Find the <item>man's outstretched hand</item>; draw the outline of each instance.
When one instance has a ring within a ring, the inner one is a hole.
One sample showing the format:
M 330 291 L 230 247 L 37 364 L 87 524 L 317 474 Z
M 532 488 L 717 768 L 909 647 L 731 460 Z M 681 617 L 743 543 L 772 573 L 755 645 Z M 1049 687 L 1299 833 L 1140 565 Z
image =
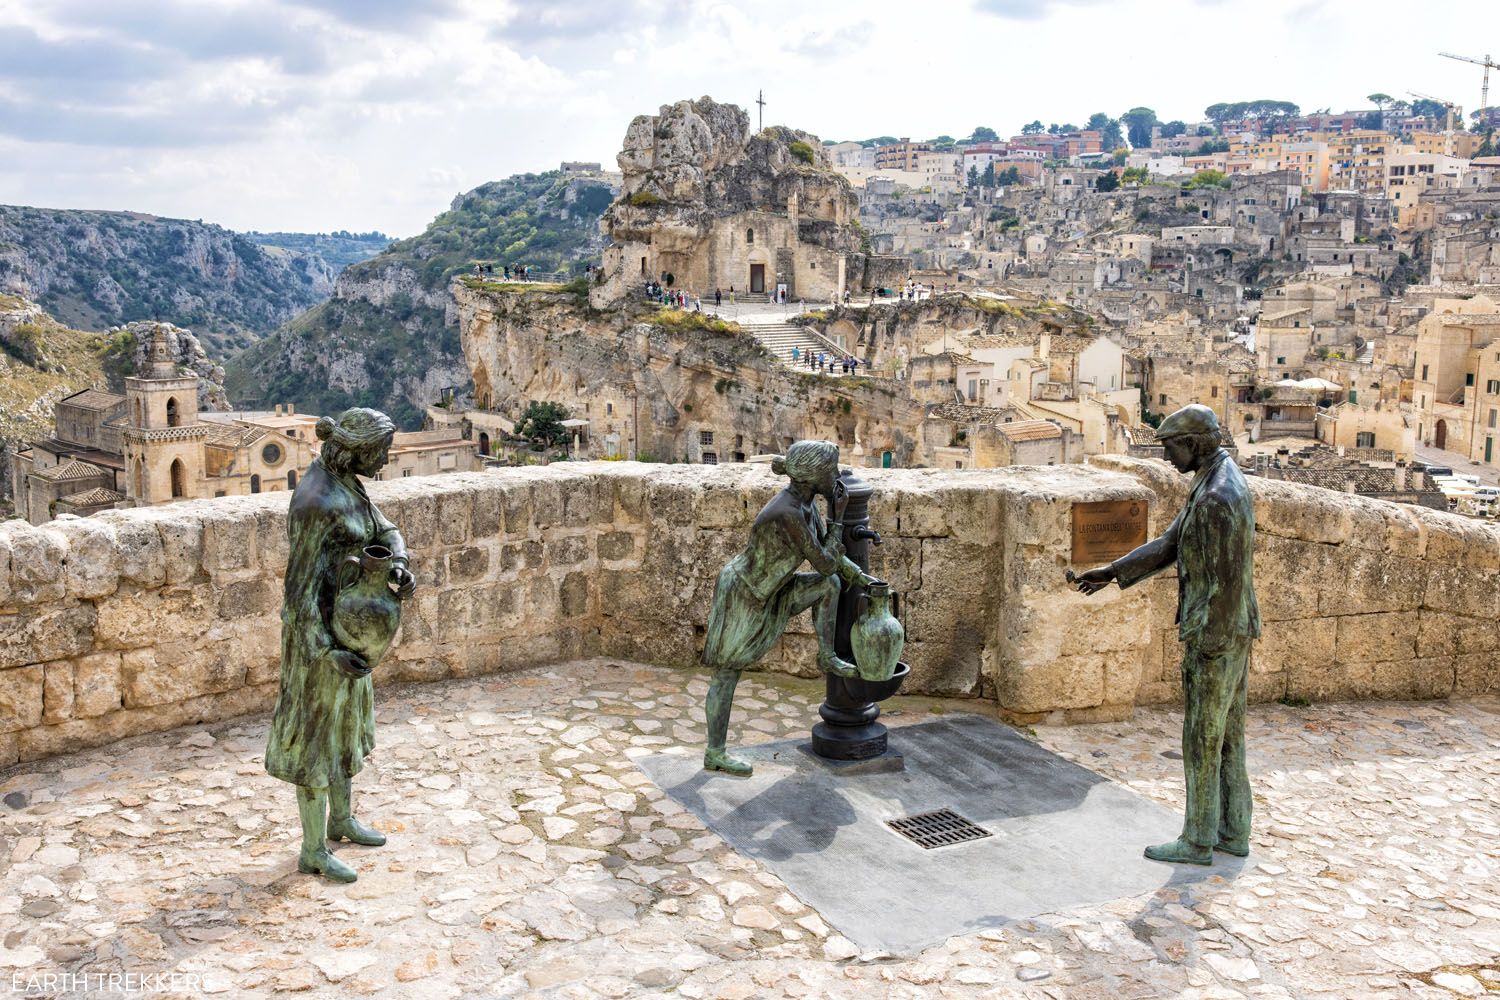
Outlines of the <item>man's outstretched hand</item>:
M 1067 573 L 1068 583 L 1077 587 L 1080 593 L 1091 595 L 1102 589 L 1115 580 L 1115 573 L 1112 567 L 1104 566 L 1075 575 L 1070 569 Z

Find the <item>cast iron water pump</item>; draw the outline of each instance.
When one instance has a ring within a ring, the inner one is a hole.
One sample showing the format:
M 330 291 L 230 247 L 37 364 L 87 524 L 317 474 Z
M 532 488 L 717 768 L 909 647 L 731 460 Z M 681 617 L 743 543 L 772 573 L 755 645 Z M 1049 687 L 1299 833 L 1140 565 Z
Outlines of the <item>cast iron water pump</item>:
M 812 749 L 823 758 L 846 761 L 866 760 L 885 754 L 888 744 L 888 729 L 877 721 L 880 713 L 879 703 L 895 694 L 910 671 L 907 663 L 901 661 L 892 677 L 881 682 L 827 673 L 825 702 L 818 708 L 822 720 L 812 729 Z M 868 572 L 870 544 L 880 544 L 880 535 L 869 527 L 869 503 L 874 487 L 847 468 L 840 472 L 839 480 L 847 496 L 843 520 L 843 540 L 846 556 L 863 571 Z M 837 607 L 835 652 L 845 662 L 855 663 L 850 637 L 851 628 L 864 611 L 868 600 L 862 587 L 845 583 Z

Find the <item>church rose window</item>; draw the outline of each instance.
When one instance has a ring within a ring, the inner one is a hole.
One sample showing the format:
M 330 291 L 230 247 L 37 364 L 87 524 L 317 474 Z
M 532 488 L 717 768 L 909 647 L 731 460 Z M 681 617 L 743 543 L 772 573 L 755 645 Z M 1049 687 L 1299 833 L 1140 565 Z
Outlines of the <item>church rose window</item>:
M 274 465 L 280 462 L 283 453 L 281 447 L 275 443 L 269 443 L 262 449 L 262 458 L 265 463 L 269 465 Z

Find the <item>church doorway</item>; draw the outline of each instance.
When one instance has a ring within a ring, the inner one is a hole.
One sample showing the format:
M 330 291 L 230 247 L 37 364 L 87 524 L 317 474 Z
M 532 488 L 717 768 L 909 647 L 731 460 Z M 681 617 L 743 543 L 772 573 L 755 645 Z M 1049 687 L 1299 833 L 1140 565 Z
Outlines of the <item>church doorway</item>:
M 749 290 L 753 293 L 765 293 L 765 264 L 754 263 L 750 265 L 750 285 Z
M 170 467 L 171 497 L 175 498 L 186 498 L 185 467 L 180 459 L 174 459 Z
M 1445 449 L 1446 444 L 1447 432 L 1446 421 L 1441 419 L 1436 423 L 1435 432 L 1434 444 L 1437 449 L 1441 450 Z

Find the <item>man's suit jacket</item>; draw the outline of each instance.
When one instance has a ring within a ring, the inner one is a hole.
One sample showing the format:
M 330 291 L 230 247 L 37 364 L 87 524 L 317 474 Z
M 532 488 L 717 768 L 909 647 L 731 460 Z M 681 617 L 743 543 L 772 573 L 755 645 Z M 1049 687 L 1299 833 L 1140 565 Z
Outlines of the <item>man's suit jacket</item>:
M 1260 618 L 1252 580 L 1254 513 L 1244 476 L 1226 452 L 1219 448 L 1197 473 L 1182 511 L 1163 535 L 1144 544 L 1112 563 L 1119 586 L 1124 589 L 1176 563 L 1179 591 L 1178 623 L 1180 640 L 1206 650 L 1220 650 L 1235 638 L 1260 636 Z

